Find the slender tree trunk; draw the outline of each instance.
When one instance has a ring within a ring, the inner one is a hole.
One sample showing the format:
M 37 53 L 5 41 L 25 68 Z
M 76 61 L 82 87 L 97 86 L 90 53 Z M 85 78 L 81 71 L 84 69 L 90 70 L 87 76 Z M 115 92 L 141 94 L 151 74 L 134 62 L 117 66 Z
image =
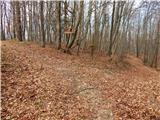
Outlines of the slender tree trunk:
M 0 3 L 1 10 L 1 14 L 0 12 L 1 16 L 1 40 L 5 40 L 5 32 L 3 26 L 3 16 L 4 18 L 3 13 L 3 7 L 2 9 L 3 5 L 2 0 Z
M 67 0 L 65 0 L 64 5 L 64 28 L 67 28 L 67 7 L 68 9 L 67 4 Z M 65 35 L 65 38 L 64 38 L 67 43 L 69 40 L 68 36 Z M 67 44 L 66 43 L 66 45 L 67 45 Z
M 28 9 L 29 13 L 29 27 L 28 31 L 29 29 L 28 34 L 28 38 L 29 40 L 33 40 L 33 36 L 32 38 L 33 34 L 32 36 L 33 32 L 32 23 L 33 22 L 32 19 L 33 15 L 32 14 L 32 5 L 33 1 L 29 1 L 28 7 L 29 11 Z
M 19 1 L 16 1 L 16 25 L 17 33 L 17 37 L 19 41 L 22 41 L 22 31 L 21 22 L 21 18 L 20 5 Z
M 41 29 L 42 39 L 41 43 L 42 42 L 41 46 L 44 47 L 45 47 L 45 37 L 44 24 L 44 9 L 43 11 L 44 5 L 44 1 L 40 1 L 40 13 L 41 25 Z
M 16 36 L 16 29 L 15 31 L 16 25 L 15 26 L 16 22 L 16 18 L 15 5 L 14 1 L 13 0 L 11 3 L 13 10 L 12 11 L 13 21 L 12 25 L 13 31 L 13 37 L 15 40 Z
M 140 53 L 139 48 L 139 40 L 140 28 L 140 22 L 141 18 L 140 17 L 140 12 L 138 15 L 138 27 L 136 41 L 136 56 L 139 57 L 139 51 Z
M 153 58 L 151 65 L 151 67 L 153 67 L 157 68 L 158 66 L 158 57 L 159 53 L 160 41 L 160 36 L 159 38 L 160 34 L 160 19 L 159 19 L 157 27 L 157 31 L 156 44 L 155 52 Z
M 114 21 L 115 7 L 115 2 L 114 0 L 113 5 L 112 18 L 111 25 L 110 38 L 109 46 L 109 50 L 108 53 L 110 57 L 112 54 L 112 44 L 113 40 L 112 42 L 113 37 L 113 33 Z
M 148 53 L 147 55 L 148 52 L 148 48 L 147 50 L 148 46 L 148 37 L 147 32 L 148 28 L 147 25 L 148 23 L 146 18 L 143 26 L 144 32 L 143 38 L 144 40 L 144 54 L 143 63 L 146 64 L 148 63 Z
M 26 21 L 27 17 L 26 16 L 26 4 L 24 0 L 23 2 L 23 38 L 25 41 L 25 37 L 26 27 Z
M 61 49 L 61 1 L 57 1 L 57 32 L 58 44 L 57 50 L 58 48 L 58 50 Z

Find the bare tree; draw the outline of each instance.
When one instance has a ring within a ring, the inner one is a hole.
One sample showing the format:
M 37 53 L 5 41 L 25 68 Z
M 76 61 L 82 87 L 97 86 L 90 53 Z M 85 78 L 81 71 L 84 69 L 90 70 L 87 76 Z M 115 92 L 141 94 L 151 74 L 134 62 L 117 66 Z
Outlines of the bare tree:
M 77 49 L 77 56 L 81 50 L 90 53 L 92 58 L 94 53 L 96 52 L 104 54 L 107 53 L 111 58 L 113 57 L 118 60 L 122 60 L 129 54 L 135 55 L 139 58 L 142 59 L 145 64 L 154 67 L 156 67 L 158 63 L 159 49 L 159 28 L 157 28 L 159 19 L 159 11 L 160 1 L 142 1 L 139 6 L 135 6 L 134 1 L 84 1 L 70 1 L 66 0 L 64 1 L 46 1 L 48 2 L 40 1 L 41 2 L 33 1 L 12 1 L 7 3 L 4 1 L 0 2 L 1 8 L 0 20 L 1 28 L 1 39 L 17 38 L 21 41 L 23 39 L 34 40 L 41 43 L 44 48 L 46 43 L 52 43 L 55 48 L 64 50 L 64 52 L 71 53 L 71 50 Z
M 73 36 L 69 45 L 68 46 L 67 52 L 68 50 L 69 52 L 69 50 L 73 45 L 77 35 L 79 25 L 81 20 L 82 14 L 82 12 L 84 1 L 80 1 L 80 6 L 79 13 L 76 23 L 75 22 L 74 32 Z

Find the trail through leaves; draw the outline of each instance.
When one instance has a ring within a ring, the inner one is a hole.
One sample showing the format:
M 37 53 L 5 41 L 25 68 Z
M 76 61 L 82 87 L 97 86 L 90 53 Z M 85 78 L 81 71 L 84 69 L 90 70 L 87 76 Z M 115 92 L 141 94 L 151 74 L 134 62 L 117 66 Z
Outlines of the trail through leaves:
M 79 56 L 65 54 L 50 47 L 42 48 L 32 42 L 3 41 L 5 42 L 1 42 L 2 46 L 2 82 L 1 86 L 2 90 L 2 119 L 5 120 L 57 120 L 160 120 L 160 73 L 150 68 L 143 65 L 139 59 L 129 56 L 125 59 L 128 67 L 124 67 L 124 63 L 115 65 L 110 63 L 107 57 L 97 55 L 93 60 L 85 53 Z

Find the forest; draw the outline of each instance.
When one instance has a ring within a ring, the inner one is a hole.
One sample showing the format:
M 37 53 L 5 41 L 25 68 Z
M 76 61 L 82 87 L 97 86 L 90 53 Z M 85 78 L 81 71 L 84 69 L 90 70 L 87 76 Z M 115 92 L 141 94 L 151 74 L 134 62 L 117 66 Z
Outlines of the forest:
M 4 120 L 91 120 L 160 120 L 160 1 L 156 0 L 149 1 L 145 0 L 82 0 L 38 1 L 8 1 L 2 0 L 0 3 L 0 22 L 1 62 L 1 118 Z

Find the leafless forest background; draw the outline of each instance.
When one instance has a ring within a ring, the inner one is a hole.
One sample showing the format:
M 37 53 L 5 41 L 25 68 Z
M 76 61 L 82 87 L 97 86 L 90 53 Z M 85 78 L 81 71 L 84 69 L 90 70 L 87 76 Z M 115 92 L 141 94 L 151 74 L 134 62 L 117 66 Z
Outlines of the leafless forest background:
M 159 49 L 160 9 L 160 1 L 138 1 L 140 2 L 134 1 L 48 1 L 44 2 L 44 1 L 39 2 L 35 1 L 17 1 L 15 2 L 11 1 L 9 2 L 1 1 L 1 40 L 10 39 L 17 39 L 20 41 L 35 41 L 40 43 L 42 47 L 45 47 L 45 44 L 50 44 L 57 48 L 57 49 L 61 49 L 65 52 L 71 54 L 73 48 L 77 49 L 77 56 L 79 53 L 79 51 L 90 51 L 91 56 L 93 57 L 95 52 L 100 52 L 108 55 L 119 60 L 123 60 L 123 58 L 128 54 L 133 54 L 142 59 L 145 65 L 149 65 L 153 67 L 157 67 L 158 62 Z

